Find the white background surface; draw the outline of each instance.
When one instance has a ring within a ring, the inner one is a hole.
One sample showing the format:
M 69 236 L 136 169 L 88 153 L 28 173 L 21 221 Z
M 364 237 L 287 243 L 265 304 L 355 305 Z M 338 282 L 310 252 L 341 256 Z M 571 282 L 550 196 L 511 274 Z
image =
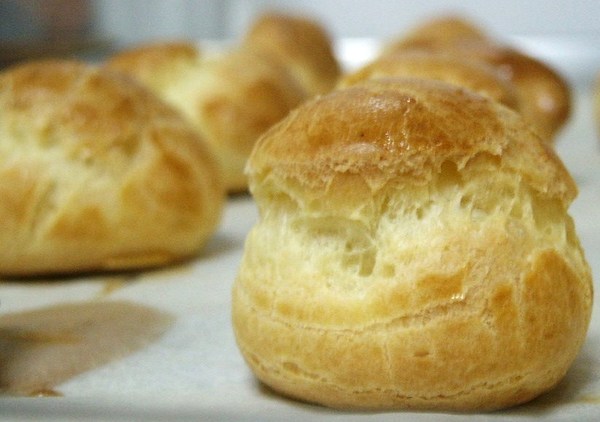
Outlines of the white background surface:
M 453 12 L 470 16 L 494 32 L 502 35 L 553 36 L 575 36 L 591 38 L 600 35 L 600 2 L 593 0 L 503 0 L 429 0 L 425 1 L 405 0 L 126 0 L 95 0 L 97 31 L 103 35 L 110 35 L 121 42 L 138 42 L 144 40 L 160 38 L 185 37 L 194 39 L 205 38 L 229 38 L 239 36 L 256 14 L 265 9 L 300 11 L 310 14 L 322 21 L 336 38 L 363 37 L 381 38 L 395 35 L 414 25 L 419 20 L 442 13 Z
M 251 197 L 241 196 L 229 200 L 222 226 L 199 259 L 176 269 L 149 272 L 125 284 L 107 295 L 103 293 L 105 282 L 103 277 L 47 283 L 0 282 L 1 313 L 34 308 L 65 301 L 126 299 L 170 312 L 177 317 L 175 324 L 159 341 L 132 355 L 76 377 L 55 388 L 65 396 L 61 398 L 0 398 L 0 418 L 7 420 L 225 420 L 397 420 L 425 421 L 448 420 L 528 420 L 542 417 L 546 420 L 594 420 L 600 413 L 600 311 L 596 292 L 593 318 L 587 342 L 567 376 L 556 389 L 530 404 L 488 415 L 450 415 L 424 412 L 358 413 L 337 412 L 280 398 L 257 384 L 238 353 L 230 324 L 230 293 L 242 252 L 244 238 L 257 216 Z M 579 184 L 580 194 L 571 211 L 594 275 L 600 274 L 600 147 L 593 123 L 589 83 L 579 80 L 579 74 L 590 75 L 598 68 L 596 59 L 591 55 L 578 59 L 584 64 L 568 75 L 574 81 L 575 107 L 573 118 L 558 140 L 557 149 Z M 572 51 L 564 51 L 562 44 L 532 42 L 541 56 L 558 58 L 557 65 L 568 71 L 571 63 L 559 62 Z M 348 51 L 360 51 L 349 47 Z

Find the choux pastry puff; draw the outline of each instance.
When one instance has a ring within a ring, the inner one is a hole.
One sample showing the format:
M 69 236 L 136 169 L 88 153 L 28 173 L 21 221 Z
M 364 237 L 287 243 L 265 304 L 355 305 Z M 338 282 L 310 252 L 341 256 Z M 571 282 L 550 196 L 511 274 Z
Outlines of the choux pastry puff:
M 277 392 L 296 399 L 342 409 L 417 409 L 466 411 L 499 409 L 525 402 L 552 388 L 565 374 L 583 344 L 590 319 L 592 300 L 591 274 L 567 209 L 577 194 L 575 182 L 550 147 L 513 110 L 475 93 L 440 81 L 396 78 L 372 80 L 310 100 L 264 134 L 255 146 L 247 168 L 251 190 L 259 209 L 259 219 L 247 237 L 243 257 L 232 293 L 234 331 L 240 351 L 257 378 Z

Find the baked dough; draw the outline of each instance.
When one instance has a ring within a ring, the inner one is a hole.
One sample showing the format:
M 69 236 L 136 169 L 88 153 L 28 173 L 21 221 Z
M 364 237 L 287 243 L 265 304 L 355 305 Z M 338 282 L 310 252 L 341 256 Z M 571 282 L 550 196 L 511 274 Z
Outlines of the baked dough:
M 516 110 L 519 108 L 516 91 L 513 85 L 501 78 L 494 68 L 480 61 L 470 60 L 443 53 L 416 50 L 384 55 L 356 70 L 343 76 L 340 80 L 337 87 L 342 88 L 357 84 L 369 79 L 392 77 L 412 77 L 438 80 L 443 81 L 466 88 L 492 99 Z
M 224 176 L 226 188 L 229 192 L 247 191 L 247 181 L 243 171 L 246 161 L 255 142 L 259 136 L 308 96 L 286 67 L 269 55 L 250 46 L 230 48 L 220 54 L 203 54 L 191 42 L 177 41 L 140 46 L 119 52 L 108 60 L 107 67 L 130 75 L 152 89 L 156 94 L 186 115 L 208 143 L 217 158 Z
M 442 49 L 446 46 L 451 46 L 458 43 L 486 41 L 490 39 L 489 35 L 482 29 L 469 20 L 457 15 L 442 15 L 424 21 L 410 30 L 402 36 L 392 41 L 389 46 L 384 46 L 384 51 L 391 51 L 413 49 Z
M 297 15 L 293 15 L 274 12 L 268 12 L 261 15 L 252 23 L 244 37 L 243 42 L 262 49 L 280 60 L 296 77 L 311 96 L 325 93 L 333 89 L 341 73 L 341 69 L 334 52 L 333 43 L 330 36 L 322 24 L 314 19 Z
M 306 102 L 264 135 L 257 144 L 248 163 L 250 186 L 261 216 L 247 237 L 240 269 L 232 291 L 232 317 L 237 344 L 250 367 L 262 382 L 284 395 L 337 408 L 396 409 L 493 410 L 526 402 L 553 387 L 564 375 L 583 344 L 590 319 L 592 299 L 591 276 L 567 209 L 578 192 L 573 180 L 553 151 L 536 135 L 517 113 L 485 97 L 436 80 L 399 78 L 368 81 Z
M 225 191 L 216 163 L 203 141 L 182 116 L 146 89 L 119 74 L 75 61 L 38 61 L 5 70 L 0 76 L 0 234 L 0 275 L 21 276 L 101 270 L 118 270 L 162 265 L 196 255 L 217 228 L 222 213 Z
M 572 98 L 568 82 L 555 70 L 545 63 L 510 46 L 500 43 L 469 22 L 458 18 L 441 18 L 425 22 L 408 33 L 406 37 L 395 40 L 385 47 L 384 54 L 415 50 L 422 50 L 453 55 L 460 60 L 474 60 L 481 61 L 495 68 L 500 76 L 515 87 L 518 99 L 520 113 L 535 127 L 541 137 L 550 143 L 554 142 L 559 131 L 567 121 L 571 113 Z

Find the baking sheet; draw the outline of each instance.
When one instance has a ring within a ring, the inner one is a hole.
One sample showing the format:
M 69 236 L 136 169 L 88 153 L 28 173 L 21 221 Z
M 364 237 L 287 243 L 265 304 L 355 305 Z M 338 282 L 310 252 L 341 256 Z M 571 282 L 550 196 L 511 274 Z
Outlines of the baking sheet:
M 0 418 L 4 420 L 205 420 L 366 420 L 401 420 L 424 421 L 477 419 L 514 420 L 546 419 L 551 420 L 594 420 L 600 415 L 600 311 L 596 292 L 593 317 L 586 344 L 565 378 L 555 389 L 529 404 L 500 412 L 482 415 L 465 415 L 419 412 L 395 412 L 371 413 L 341 412 L 289 400 L 278 396 L 256 382 L 237 350 L 230 324 L 230 291 L 241 257 L 245 236 L 258 216 L 251 196 L 241 195 L 229 199 L 220 229 L 200 256 L 191 262 L 168 268 L 140 273 L 108 274 L 69 279 L 0 282 L 0 314 L 36 309 L 67 302 L 106 301 L 128 301 L 170 313 L 175 317 L 174 322 L 160 339 L 127 356 L 90 370 L 52 387 L 53 391 L 62 397 L 0 398 Z M 573 81 L 575 104 L 574 115 L 557 142 L 557 151 L 578 182 L 581 194 L 570 209 L 594 276 L 600 273 L 600 147 L 592 115 L 591 76 L 600 70 L 600 60 L 584 47 L 585 57 L 578 57 L 576 70 L 565 58 L 574 51 L 563 44 L 541 43 L 529 40 L 529 48 L 551 61 Z M 356 54 L 366 58 L 375 44 L 369 40 L 347 40 L 338 46 L 348 66 L 357 66 Z

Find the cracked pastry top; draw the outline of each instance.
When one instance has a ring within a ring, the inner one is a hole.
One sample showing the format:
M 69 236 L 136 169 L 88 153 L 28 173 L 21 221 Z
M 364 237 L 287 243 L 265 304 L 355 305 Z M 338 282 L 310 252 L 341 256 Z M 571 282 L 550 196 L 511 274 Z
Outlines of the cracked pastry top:
M 120 74 L 80 62 L 52 60 L 27 63 L 5 70 L 0 76 L 0 260 L 0 275 L 21 276 L 103 270 L 119 270 L 163 265 L 196 255 L 218 227 L 224 203 L 225 189 L 215 160 L 202 139 L 181 115 L 146 89 Z

